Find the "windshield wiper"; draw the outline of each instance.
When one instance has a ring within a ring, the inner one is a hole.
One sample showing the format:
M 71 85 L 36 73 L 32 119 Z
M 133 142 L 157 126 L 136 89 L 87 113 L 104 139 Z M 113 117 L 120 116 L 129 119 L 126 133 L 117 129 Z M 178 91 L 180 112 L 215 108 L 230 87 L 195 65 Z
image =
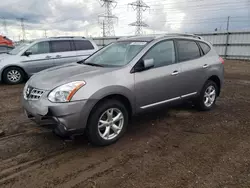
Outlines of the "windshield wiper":
M 85 65 L 95 66 L 100 67 L 104 67 L 102 65 L 93 63 L 82 63 Z

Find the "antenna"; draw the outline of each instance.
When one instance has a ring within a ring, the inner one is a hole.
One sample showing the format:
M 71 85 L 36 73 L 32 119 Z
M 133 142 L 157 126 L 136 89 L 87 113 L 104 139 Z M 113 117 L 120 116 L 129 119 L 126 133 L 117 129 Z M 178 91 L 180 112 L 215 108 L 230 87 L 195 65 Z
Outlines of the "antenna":
M 142 17 L 142 12 L 143 12 L 150 8 L 148 5 L 141 0 L 138 0 L 135 2 L 127 4 L 132 7 L 136 12 L 136 22 L 134 22 L 128 25 L 135 26 L 136 26 L 136 30 L 135 34 L 137 35 L 141 35 L 142 33 L 142 28 L 144 27 L 148 27 L 148 25 L 141 20 L 143 20 Z
M 104 34 L 106 35 L 104 36 L 114 36 L 115 34 L 114 28 L 114 24 L 113 24 L 115 19 L 118 20 L 118 18 L 112 14 L 112 9 L 116 7 L 117 3 L 115 0 L 100 0 L 102 8 L 103 7 L 105 7 L 105 14 L 103 15 L 97 16 L 99 17 L 99 22 L 102 26 L 101 25 Z M 100 21 L 101 19 L 104 21 Z

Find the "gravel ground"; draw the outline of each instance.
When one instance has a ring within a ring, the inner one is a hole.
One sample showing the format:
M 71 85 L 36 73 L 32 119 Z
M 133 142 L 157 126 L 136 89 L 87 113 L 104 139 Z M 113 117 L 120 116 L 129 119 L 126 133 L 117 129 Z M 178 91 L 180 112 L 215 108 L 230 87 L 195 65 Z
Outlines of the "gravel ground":
M 127 133 L 120 141 L 113 145 L 106 147 L 94 147 L 88 144 L 85 138 L 80 137 L 73 141 L 65 141 L 55 136 L 50 132 L 45 132 L 37 128 L 35 124 L 26 119 L 20 105 L 20 96 L 24 85 L 12 86 L 0 85 L 0 94 L 1 98 L 0 105 L 0 129 L 6 133 L 0 136 L 0 188 L 15 188 L 25 187 L 29 188 L 56 187 L 61 188 L 65 187 L 84 188 L 136 187 L 145 188 L 165 187 L 178 188 L 186 187 L 209 188 L 238 188 L 250 187 L 250 82 L 250 63 L 239 61 L 225 61 L 226 76 L 224 87 L 215 109 L 209 112 L 199 112 L 188 105 L 169 110 L 165 109 L 133 118 Z

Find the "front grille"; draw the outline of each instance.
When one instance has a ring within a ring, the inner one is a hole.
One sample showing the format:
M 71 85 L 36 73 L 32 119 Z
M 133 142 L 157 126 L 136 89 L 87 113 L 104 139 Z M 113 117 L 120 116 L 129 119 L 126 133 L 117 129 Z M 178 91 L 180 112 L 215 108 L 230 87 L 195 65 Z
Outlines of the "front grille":
M 28 86 L 25 92 L 24 96 L 26 100 L 39 100 L 45 91 L 40 89 L 29 87 L 31 86 Z

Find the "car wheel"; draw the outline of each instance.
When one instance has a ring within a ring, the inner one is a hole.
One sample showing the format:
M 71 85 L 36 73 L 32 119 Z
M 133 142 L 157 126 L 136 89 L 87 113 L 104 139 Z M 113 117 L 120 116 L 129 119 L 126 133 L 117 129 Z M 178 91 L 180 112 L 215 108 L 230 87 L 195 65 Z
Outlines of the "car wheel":
M 115 142 L 122 137 L 126 130 L 128 123 L 128 113 L 126 107 L 120 102 L 116 100 L 106 100 L 95 107 L 95 108 L 90 116 L 88 123 L 87 130 L 87 135 L 89 139 L 89 140 L 92 144 L 100 146 L 104 146 L 109 145 Z
M 217 98 L 218 88 L 218 86 L 213 81 L 209 80 L 208 80 L 204 86 L 197 101 L 197 106 L 200 110 L 205 111 L 211 110 L 214 106 Z
M 16 67 L 12 67 L 5 69 L 3 73 L 3 79 L 6 84 L 13 84 L 11 85 L 22 83 L 24 80 L 24 75 L 25 75 L 23 71 L 20 68 Z

